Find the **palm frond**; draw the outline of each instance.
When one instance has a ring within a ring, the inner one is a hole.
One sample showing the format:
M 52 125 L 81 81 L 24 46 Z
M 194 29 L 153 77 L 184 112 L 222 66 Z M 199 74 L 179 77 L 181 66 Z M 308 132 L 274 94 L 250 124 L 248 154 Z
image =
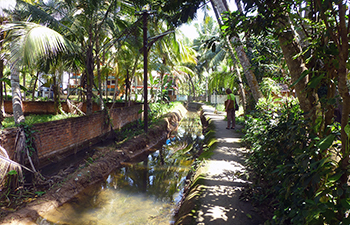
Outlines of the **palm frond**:
M 16 22 L 7 24 L 2 27 L 4 31 L 9 31 L 7 38 L 6 38 L 9 44 L 8 46 L 11 52 L 10 60 L 13 65 L 20 63 L 22 65 L 30 65 L 35 64 L 40 60 L 45 59 L 49 60 L 54 58 L 63 53 L 67 53 L 73 49 L 73 47 L 69 41 L 65 39 L 62 35 L 55 31 L 49 28 L 35 23 L 27 22 Z
M 52 1 L 41 4 L 41 7 L 37 7 L 37 6 L 27 2 L 19 0 L 17 0 L 17 12 L 20 16 L 20 18 L 29 18 L 33 22 L 37 22 L 43 24 L 48 24 L 56 30 L 69 30 L 69 28 L 61 23 L 57 18 L 61 18 L 65 16 L 64 15 L 63 11 L 67 11 L 64 7 L 65 5 L 59 2 L 52 3 L 54 2 Z M 47 12 L 49 8 L 51 12 Z M 23 21 L 26 19 L 20 19 Z
M 0 187 L 2 187 L 4 183 L 4 181 L 9 171 L 15 170 L 20 178 L 21 179 L 23 178 L 22 169 L 21 167 L 23 167 L 29 170 L 29 171 L 31 170 L 11 160 L 8 155 L 6 150 L 1 146 L 0 147 Z
M 4 18 L 9 16 L 10 15 L 12 10 L 14 10 L 14 9 L 16 5 L 16 0 L 0 0 L 0 17 L 4 17 Z
M 209 63 L 209 67 L 213 67 L 219 64 L 223 61 L 224 61 L 227 56 L 227 52 L 222 49 L 216 54 L 215 53 Z

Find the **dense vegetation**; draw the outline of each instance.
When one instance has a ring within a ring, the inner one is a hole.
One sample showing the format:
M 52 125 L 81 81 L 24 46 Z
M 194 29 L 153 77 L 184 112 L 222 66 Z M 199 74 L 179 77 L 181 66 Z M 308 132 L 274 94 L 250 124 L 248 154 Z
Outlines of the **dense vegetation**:
M 1 9 L 2 30 L 0 80 L 7 91 L 12 88 L 14 120 L 18 124 L 25 121 L 21 107 L 21 90 L 27 94 L 36 92 L 38 75 L 44 72 L 53 86 L 55 103 L 59 100 L 58 83 L 63 72 L 81 74 L 81 82 L 79 86 L 80 100 L 87 101 L 87 114 L 91 113 L 92 101 L 98 102 L 103 109 L 108 97 L 103 93 L 102 84 L 110 75 L 116 79 L 118 90 L 111 100 L 115 101 L 120 95 L 127 101 L 137 99 L 137 95 L 143 95 L 139 90 L 131 90 L 131 82 L 142 79 L 145 66 L 141 60 L 143 25 L 140 14 L 152 12 L 148 17 L 149 71 L 156 71 L 158 76 L 150 76 L 147 81 L 151 91 L 150 101 L 160 105 L 169 102 L 169 92 L 177 90 L 179 94 L 189 95 L 189 102 L 202 95 L 206 96 L 223 94 L 227 86 L 240 96 L 245 118 L 246 142 L 251 148 L 248 162 L 254 174 L 253 196 L 260 205 L 270 201 L 269 208 L 272 215 L 270 222 L 276 224 L 349 224 L 350 192 L 349 185 L 350 163 L 350 132 L 349 117 L 350 113 L 349 72 L 349 1 L 297 0 L 249 0 L 235 1 L 236 11 L 230 13 L 226 0 L 210 0 L 217 19 L 206 17 L 196 27 L 199 37 L 192 41 L 180 38 L 181 34 L 173 31 L 181 24 L 193 18 L 199 8 L 206 8 L 206 2 L 198 0 L 176 1 L 149 0 L 131 1 L 87 1 L 83 0 L 19 1 L 13 1 Z M 20 76 L 24 84 L 19 85 Z
M 336 122 L 330 126 L 330 135 L 320 138 L 318 134 L 319 126 L 309 127 L 310 121 L 304 118 L 299 106 L 296 102 L 290 102 L 282 106 L 278 111 L 270 110 L 257 111 L 248 116 L 245 122 L 246 128 L 245 142 L 249 145 L 248 164 L 253 173 L 254 184 L 252 188 L 252 198 L 256 204 L 268 206 L 268 210 L 273 216 L 270 224 L 349 224 L 350 219 L 348 215 L 350 206 L 348 196 L 350 190 L 347 183 L 342 183 L 340 179 L 344 173 L 338 165 L 341 159 L 340 124 Z M 346 127 L 349 135 L 350 127 Z
M 270 219 L 270 224 L 349 224 L 350 192 L 349 183 L 350 165 L 349 154 L 350 127 L 349 122 L 350 107 L 349 78 L 349 14 L 348 1 L 266 1 L 244 0 L 244 6 L 238 5 L 238 11 L 227 13 L 223 29 L 237 44 L 244 43 L 248 57 L 253 56 L 250 60 L 264 98 L 260 98 L 246 115 L 246 142 L 251 148 L 248 161 L 250 167 L 254 174 L 253 198 L 260 204 L 268 204 L 273 215 Z M 279 93 L 283 84 L 287 84 L 287 93 Z M 245 34 L 244 39 L 240 40 L 241 34 Z M 264 42 L 264 47 L 258 44 Z M 290 99 L 285 96 L 295 96 Z

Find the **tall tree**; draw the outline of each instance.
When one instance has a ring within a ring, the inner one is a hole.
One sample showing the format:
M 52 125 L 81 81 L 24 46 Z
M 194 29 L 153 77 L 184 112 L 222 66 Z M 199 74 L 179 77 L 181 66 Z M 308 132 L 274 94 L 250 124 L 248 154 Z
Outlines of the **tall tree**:
M 31 136 L 27 137 L 25 133 L 27 128 L 24 126 L 25 118 L 23 114 L 19 81 L 19 72 L 20 68 L 36 64 L 36 62 L 44 59 L 51 62 L 59 53 L 67 51 L 68 42 L 60 35 L 56 32 L 46 27 L 34 23 L 24 22 L 14 22 L 3 25 L 1 31 L 7 34 L 4 43 L 4 49 L 10 52 L 7 56 L 7 62 L 9 62 L 11 69 L 11 78 L 12 96 L 13 112 L 15 124 L 19 125 L 17 132 L 15 147 L 14 161 L 24 165 L 26 156 L 32 167 L 32 171 L 37 172 L 35 167 L 39 164 L 38 155 L 34 145 L 28 146 L 27 141 L 31 142 Z M 34 149 L 31 154 L 29 153 L 29 149 Z M 17 188 L 15 186 L 11 188 Z
M 338 119 L 334 114 L 334 105 L 339 101 L 338 109 L 341 113 L 341 150 L 338 155 L 340 160 L 334 166 L 341 176 L 337 185 L 341 198 L 334 201 L 348 199 L 349 195 L 345 194 L 349 187 L 348 183 L 349 175 L 349 137 L 350 131 L 349 118 L 350 110 L 349 106 L 350 100 L 348 70 L 347 64 L 349 57 L 349 35 L 350 25 L 348 19 L 349 12 L 348 1 L 303 1 L 301 5 L 300 1 L 284 1 L 246 1 L 246 15 L 236 17 L 235 29 L 239 30 L 241 28 L 246 31 L 266 34 L 272 32 L 279 41 L 292 78 L 301 107 L 307 117 L 311 118 L 310 127 L 314 127 L 316 135 L 320 138 L 328 137 L 332 144 L 334 136 L 330 135 L 329 124 Z M 342 221 L 346 213 L 342 206 L 336 213 L 336 221 Z M 333 151 L 326 148 L 319 157 L 326 157 Z M 339 98 L 336 97 L 339 92 Z
M 338 1 L 336 4 L 332 5 L 332 3 L 324 4 L 318 0 L 316 2 L 318 12 L 320 13 L 323 23 L 334 45 L 336 54 L 335 57 L 336 61 L 333 69 L 335 69 L 338 80 L 338 87 L 339 93 L 342 99 L 341 122 L 341 130 L 342 152 L 341 168 L 344 173 L 342 176 L 342 184 L 348 184 L 348 180 L 350 175 L 349 169 L 350 161 L 350 128 L 349 123 L 350 107 L 350 94 L 348 84 L 349 81 L 348 76 L 348 69 L 347 65 L 349 58 L 349 36 L 350 24 L 348 20 L 349 15 L 348 2 Z M 346 194 L 344 192 L 343 197 L 345 198 Z M 342 191 L 346 191 L 345 187 Z
M 244 50 L 244 48 L 237 34 L 231 37 L 231 42 L 232 42 L 237 54 L 239 60 L 242 67 L 249 86 L 251 90 L 253 96 L 256 102 L 257 102 L 259 98 L 263 97 L 263 96 L 259 88 L 259 85 L 255 75 L 251 69 L 251 65 L 249 59 L 246 54 Z M 225 12 L 229 12 L 230 11 L 227 4 L 226 0 L 211 0 L 212 5 L 214 10 L 217 11 L 217 14 L 223 16 L 221 15 Z M 221 26 L 222 23 L 222 18 L 218 18 L 218 21 Z

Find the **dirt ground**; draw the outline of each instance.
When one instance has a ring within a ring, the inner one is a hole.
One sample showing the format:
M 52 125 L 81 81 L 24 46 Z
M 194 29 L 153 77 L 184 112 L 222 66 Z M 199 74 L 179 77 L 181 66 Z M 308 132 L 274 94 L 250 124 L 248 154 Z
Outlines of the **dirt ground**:
M 122 166 L 121 164 L 128 161 L 151 148 L 168 136 L 176 128 L 186 111 L 184 107 L 176 112 L 170 113 L 162 120 L 157 125 L 150 128 L 147 134 L 142 134 L 131 139 L 123 144 L 117 149 L 109 147 L 102 148 L 98 148 L 90 159 L 89 164 L 86 166 L 66 175 L 63 180 L 61 179 L 57 184 L 57 180 L 48 188 L 43 196 L 33 199 L 19 209 L 13 212 L 9 212 L 5 210 L 1 209 L 1 214 L 3 215 L 0 219 L 0 224 L 14 224 L 19 225 L 36 224 L 35 222 L 39 216 L 49 211 L 62 205 L 71 199 L 87 187 L 104 179 L 115 169 Z

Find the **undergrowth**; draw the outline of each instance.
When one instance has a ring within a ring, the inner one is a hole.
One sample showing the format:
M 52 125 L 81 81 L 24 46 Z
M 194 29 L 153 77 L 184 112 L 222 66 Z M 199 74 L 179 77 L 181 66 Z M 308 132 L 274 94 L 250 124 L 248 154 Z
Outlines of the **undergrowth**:
M 247 161 L 249 169 L 253 175 L 252 179 L 254 182 L 249 191 L 251 199 L 258 205 L 268 205 L 271 216 L 266 224 L 350 224 L 349 212 L 350 206 L 350 189 L 348 183 L 342 183 L 340 178 L 345 171 L 341 170 L 340 139 L 340 126 L 336 123 L 331 126 L 331 134 L 320 135 L 316 127 L 310 127 L 310 121 L 304 118 L 298 104 L 289 104 L 277 111 L 267 110 L 260 110 L 246 117 L 245 124 L 246 134 L 243 141 L 250 147 Z

